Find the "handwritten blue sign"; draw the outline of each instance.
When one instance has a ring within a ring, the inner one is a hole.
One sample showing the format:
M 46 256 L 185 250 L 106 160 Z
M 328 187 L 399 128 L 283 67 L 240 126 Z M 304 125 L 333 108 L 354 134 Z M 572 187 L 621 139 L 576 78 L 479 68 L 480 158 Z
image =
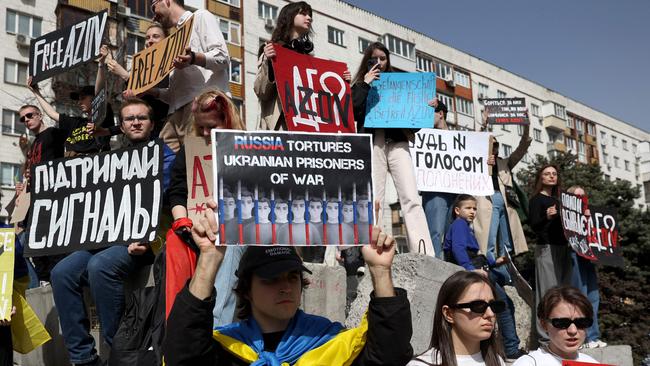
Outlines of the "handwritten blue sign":
M 435 109 L 427 105 L 428 101 L 435 98 L 436 82 L 436 73 L 426 73 L 416 72 L 414 73 L 381 73 L 379 80 L 374 81 L 367 97 L 365 127 L 382 128 L 433 128 Z

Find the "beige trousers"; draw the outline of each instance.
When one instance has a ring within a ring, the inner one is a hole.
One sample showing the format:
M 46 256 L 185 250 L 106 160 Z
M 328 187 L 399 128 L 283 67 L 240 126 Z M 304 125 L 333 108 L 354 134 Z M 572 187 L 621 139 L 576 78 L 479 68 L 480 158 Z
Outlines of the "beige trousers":
M 160 137 L 176 154 L 179 150 L 181 145 L 183 144 L 185 135 L 188 133 L 191 127 L 192 101 L 183 106 L 168 117 L 166 122 L 160 132 Z

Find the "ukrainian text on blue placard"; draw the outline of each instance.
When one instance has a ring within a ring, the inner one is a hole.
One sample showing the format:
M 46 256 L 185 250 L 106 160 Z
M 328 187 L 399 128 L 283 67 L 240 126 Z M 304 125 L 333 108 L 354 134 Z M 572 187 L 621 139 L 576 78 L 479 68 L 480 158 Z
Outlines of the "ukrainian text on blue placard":
M 365 127 L 382 128 L 432 128 L 434 123 L 434 109 L 428 105 L 428 101 L 435 99 L 436 81 L 435 73 L 380 73 L 380 79 L 373 82 L 367 98 Z

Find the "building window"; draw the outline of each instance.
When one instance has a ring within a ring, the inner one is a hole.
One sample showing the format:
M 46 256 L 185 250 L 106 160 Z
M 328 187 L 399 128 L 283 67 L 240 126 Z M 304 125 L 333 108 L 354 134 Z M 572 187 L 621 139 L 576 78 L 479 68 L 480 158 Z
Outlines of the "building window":
M 569 137 L 565 137 L 565 143 L 567 147 L 568 151 L 569 150 L 575 151 L 576 148 L 575 141 L 574 139 Z
M 360 37 L 358 38 L 359 44 L 359 52 L 362 53 L 367 49 L 372 42 L 372 41 Z
M 456 102 L 457 106 L 456 108 L 457 112 L 471 116 L 475 115 L 474 114 L 473 106 L 473 102 L 459 97 L 456 97 Z
M 6 32 L 14 34 L 22 34 L 32 38 L 36 38 L 41 36 L 42 19 L 35 17 L 9 9 L 6 10 Z
M 627 140 L 623 139 L 622 140 L 622 146 L 623 150 L 628 151 L 628 147 Z
M 231 58 L 230 61 L 230 82 L 241 84 L 241 61 L 233 58 Z
M 635 153 L 637 153 L 637 144 L 632 144 L 632 151 Z
M 533 128 L 533 136 L 535 141 L 542 142 L 542 131 L 539 129 L 535 128 L 534 130 Z
M 607 153 L 603 153 L 603 161 L 605 164 L 609 164 L 609 155 Z
M 131 13 L 138 15 L 142 17 L 150 19 L 153 18 L 154 14 L 151 7 L 151 1 L 132 0 L 128 0 L 127 5 L 130 9 Z
M 611 176 L 607 174 L 604 175 L 604 176 L 607 181 L 611 181 Z
M 328 41 L 331 43 L 344 47 L 343 37 L 344 31 L 335 28 L 330 26 L 328 26 Z
M 259 1 L 258 4 L 258 14 L 259 18 L 266 19 L 270 19 L 274 21 L 277 19 L 278 11 L 278 7 L 269 4 L 261 1 Z
M 621 167 L 620 166 L 620 158 L 615 156 L 614 157 L 614 166 L 617 168 Z
M 568 116 L 566 120 L 566 127 L 570 128 L 575 129 L 575 121 L 573 117 L 569 116 Z
M 479 99 L 488 98 L 488 92 L 489 88 L 488 85 L 481 83 L 478 84 L 479 95 Z
M 603 141 L 603 143 L 606 138 L 606 133 L 603 131 L 601 131 L 600 136 Z
M 566 119 L 566 114 L 565 107 L 561 105 L 554 103 L 554 112 L 555 116 L 560 117 L 558 118 Z
M 406 58 L 413 60 L 415 56 L 414 54 L 415 46 L 414 44 L 401 39 L 396 37 L 389 34 L 386 34 L 384 38 L 385 44 L 389 50 L 391 52 Z
M 433 64 L 433 60 L 431 58 L 418 54 L 416 56 L 416 69 L 417 71 L 426 72 L 434 72 Z
M 451 80 L 452 78 L 452 71 L 451 66 L 448 65 L 444 63 L 438 61 L 437 63 L 436 61 L 436 73 L 437 77 L 446 80 Z
M 535 104 L 531 104 L 531 114 L 538 117 L 540 116 L 539 107 L 539 106 Z
M 582 120 L 578 119 L 575 120 L 576 124 L 576 129 L 578 133 L 582 134 L 584 131 L 584 122 Z
M 624 166 L 626 171 L 630 171 L 630 162 L 627 160 L 624 161 Z
M 3 187 L 7 187 L 11 188 L 15 187 L 15 180 L 21 180 L 16 178 L 21 177 L 21 166 L 18 164 L 4 163 L 0 163 L 0 185 Z
M 128 33 L 127 36 L 127 54 L 130 55 L 134 55 L 134 54 L 139 52 L 145 48 L 145 42 L 146 42 L 145 38 L 136 34 L 132 33 Z
M 442 93 L 437 93 L 437 96 L 438 100 L 442 102 L 447 107 L 448 111 L 449 112 L 453 112 L 454 110 L 452 97 Z
M 505 157 L 509 157 L 512 153 L 512 146 L 505 144 L 503 144 L 503 156 Z
M 228 4 L 235 7 L 240 7 L 240 0 L 217 0 L 220 2 Z
M 3 109 L 2 114 L 2 133 L 10 135 L 21 135 L 26 133 L 26 129 L 25 124 L 19 121 L 19 116 L 18 112 L 6 109 Z
M 456 70 L 454 72 L 454 80 L 456 84 L 464 87 L 469 88 L 470 86 L 470 76 L 466 74 Z
M 523 136 L 524 128 L 524 126 L 520 125 L 517 126 L 517 131 L 519 136 Z
M 595 136 L 596 134 L 595 129 L 595 125 L 592 123 L 588 123 L 587 126 L 587 130 L 589 135 Z
M 497 90 L 497 98 L 506 98 L 506 93 L 500 90 Z
M 506 132 L 510 132 L 509 125 L 501 125 L 501 130 Z
M 240 38 L 240 24 L 236 22 L 225 19 L 218 18 L 220 29 L 225 40 L 230 43 L 237 45 L 241 45 Z
M 617 137 L 616 136 L 612 136 L 611 138 L 612 144 L 612 146 L 617 147 L 618 145 Z
M 5 59 L 4 66 L 4 82 L 9 83 L 17 84 L 23 86 L 26 84 L 28 69 L 28 64 L 26 63 Z
M 581 141 L 579 141 L 577 145 L 578 147 L 578 155 L 579 161 L 584 163 L 586 162 L 585 143 Z

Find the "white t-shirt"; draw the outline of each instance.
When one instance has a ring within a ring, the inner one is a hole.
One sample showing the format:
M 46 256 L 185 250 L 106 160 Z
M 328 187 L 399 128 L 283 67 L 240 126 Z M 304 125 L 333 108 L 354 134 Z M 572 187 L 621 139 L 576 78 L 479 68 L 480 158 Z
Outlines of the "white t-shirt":
M 470 355 L 456 355 L 457 366 L 486 366 L 482 356 L 480 352 Z M 439 360 L 439 354 L 436 360 L 434 360 L 433 355 L 435 350 L 432 348 L 423 354 L 419 356 L 415 359 L 410 361 L 406 366 L 427 366 L 431 364 L 438 364 L 442 361 Z M 503 366 L 505 365 L 504 361 L 500 358 L 500 364 Z
M 542 348 L 539 349 L 531 352 L 527 355 L 522 356 L 514 362 L 513 366 L 562 366 L 562 358 L 555 355 Z M 599 363 L 589 355 L 578 353 L 578 357 L 574 361 L 586 362 L 589 363 Z

